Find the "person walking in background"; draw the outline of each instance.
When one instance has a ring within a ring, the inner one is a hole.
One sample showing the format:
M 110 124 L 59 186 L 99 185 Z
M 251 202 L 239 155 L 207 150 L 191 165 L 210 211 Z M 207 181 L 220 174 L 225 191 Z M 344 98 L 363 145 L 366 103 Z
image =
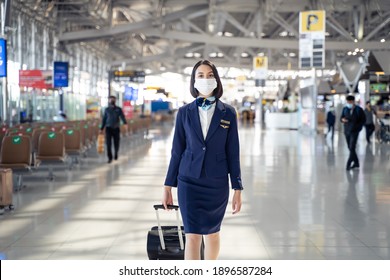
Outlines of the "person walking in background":
M 171 188 L 177 187 L 178 200 L 186 235 L 185 254 L 185 259 L 200 259 L 200 251 L 203 234 L 205 238 L 205 259 L 217 259 L 219 254 L 220 242 L 219 232 L 229 199 L 229 173 L 231 186 L 234 191 L 232 206 L 234 215 L 241 210 L 241 195 L 242 185 L 240 171 L 239 141 L 237 125 L 237 115 L 234 108 L 219 100 L 224 92 L 216 66 L 207 60 L 201 60 L 193 67 L 190 84 L 190 91 L 195 100 L 179 109 L 177 116 L 170 162 L 165 181 L 162 202 L 165 208 L 173 203 Z
M 334 106 L 330 107 L 329 112 L 328 110 L 326 121 L 328 125 L 328 131 L 325 135 L 325 138 L 331 131 L 331 139 L 333 139 L 334 135 L 334 129 L 336 118 L 335 112 L 333 107 Z
M 365 126 L 366 132 L 366 136 L 367 144 L 368 144 L 372 143 L 370 141 L 371 136 L 375 130 L 374 117 L 375 114 L 376 116 L 376 113 L 371 106 L 370 101 L 367 101 L 366 103 L 366 107 L 364 111 L 366 119 Z
M 365 113 L 361 107 L 355 104 L 355 97 L 351 95 L 346 97 L 347 103 L 342 112 L 341 118 L 341 122 L 344 123 L 344 131 L 347 143 L 350 153 L 347 163 L 346 168 L 348 170 L 355 168 L 359 168 L 359 161 L 356 152 L 356 146 L 359 134 L 366 121 Z
M 119 147 L 120 141 L 120 118 L 124 122 L 122 123 L 127 124 L 124 114 L 121 107 L 116 106 L 116 96 L 109 96 L 109 106 L 105 110 L 102 122 L 101 129 L 101 134 L 106 127 L 106 145 L 107 149 L 108 163 L 111 163 L 113 158 L 112 151 L 112 138 L 114 141 L 114 149 L 115 153 L 114 158 L 116 161 L 118 158 Z

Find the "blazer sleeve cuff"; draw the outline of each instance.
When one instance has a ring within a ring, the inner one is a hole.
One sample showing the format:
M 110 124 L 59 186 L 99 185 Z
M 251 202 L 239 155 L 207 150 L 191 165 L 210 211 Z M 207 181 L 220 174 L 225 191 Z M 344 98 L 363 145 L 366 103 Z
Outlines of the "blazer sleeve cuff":
M 172 181 L 168 179 L 166 179 L 164 183 L 164 186 L 177 187 L 177 180 Z
M 231 181 L 232 189 L 237 190 L 242 190 L 244 189 L 242 183 L 242 181 L 240 177 L 231 177 Z

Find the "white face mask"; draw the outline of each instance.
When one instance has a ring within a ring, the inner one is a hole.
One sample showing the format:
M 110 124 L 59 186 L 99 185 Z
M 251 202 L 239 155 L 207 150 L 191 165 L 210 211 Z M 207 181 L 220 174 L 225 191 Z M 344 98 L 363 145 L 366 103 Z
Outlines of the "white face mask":
M 213 78 L 209 79 L 195 79 L 194 87 L 199 91 L 199 93 L 203 95 L 204 96 L 210 96 L 215 88 L 217 87 L 217 83 L 215 79 Z

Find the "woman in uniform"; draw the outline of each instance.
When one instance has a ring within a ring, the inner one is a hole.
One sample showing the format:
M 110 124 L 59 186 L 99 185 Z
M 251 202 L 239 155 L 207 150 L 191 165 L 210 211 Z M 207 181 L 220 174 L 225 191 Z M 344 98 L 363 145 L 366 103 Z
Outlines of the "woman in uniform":
M 220 242 L 219 232 L 228 202 L 229 194 L 229 173 L 231 186 L 234 191 L 232 203 L 233 215 L 241 210 L 241 195 L 242 187 L 240 171 L 239 140 L 237 126 L 237 116 L 234 108 L 220 101 L 223 91 L 222 85 L 216 67 L 210 62 L 206 60 L 201 60 L 193 68 L 190 84 L 190 93 L 196 100 L 178 109 L 170 162 L 165 182 L 162 202 L 165 208 L 173 203 L 171 187 L 177 187 L 178 201 L 186 235 L 185 259 L 200 259 L 200 248 L 202 239 L 204 235 L 205 247 L 205 259 L 217 259 L 219 254 Z

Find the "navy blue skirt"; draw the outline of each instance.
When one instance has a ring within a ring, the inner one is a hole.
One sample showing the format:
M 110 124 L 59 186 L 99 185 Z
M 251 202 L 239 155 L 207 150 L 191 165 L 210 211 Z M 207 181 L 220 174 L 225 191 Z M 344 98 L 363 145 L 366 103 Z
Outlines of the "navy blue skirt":
M 228 176 L 217 178 L 207 178 L 202 170 L 201 178 L 194 178 L 183 176 L 178 176 L 178 201 L 183 221 L 184 229 L 185 233 L 201 234 L 204 235 L 215 233 L 220 231 L 221 224 L 227 207 L 229 196 L 229 189 Z

